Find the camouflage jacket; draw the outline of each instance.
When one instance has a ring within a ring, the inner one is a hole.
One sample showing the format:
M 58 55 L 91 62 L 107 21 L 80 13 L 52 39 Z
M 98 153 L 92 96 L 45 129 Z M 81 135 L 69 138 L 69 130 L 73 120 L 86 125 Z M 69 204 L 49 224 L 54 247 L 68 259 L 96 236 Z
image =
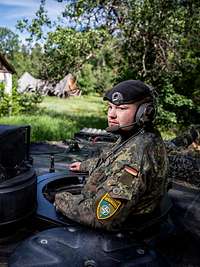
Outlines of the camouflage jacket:
M 89 159 L 81 163 L 81 170 L 89 170 L 89 177 L 80 195 L 73 195 L 68 192 L 62 192 L 57 194 L 55 198 L 55 204 L 56 208 L 69 218 L 80 223 L 97 228 L 103 228 L 109 230 L 118 230 L 122 228 L 127 219 L 138 214 L 149 214 L 158 206 L 161 197 L 166 191 L 167 183 L 165 177 L 167 166 L 167 158 L 164 144 L 159 134 L 155 132 L 147 132 L 142 130 L 137 134 L 132 136 L 124 142 L 118 141 L 110 150 L 101 154 L 99 158 Z

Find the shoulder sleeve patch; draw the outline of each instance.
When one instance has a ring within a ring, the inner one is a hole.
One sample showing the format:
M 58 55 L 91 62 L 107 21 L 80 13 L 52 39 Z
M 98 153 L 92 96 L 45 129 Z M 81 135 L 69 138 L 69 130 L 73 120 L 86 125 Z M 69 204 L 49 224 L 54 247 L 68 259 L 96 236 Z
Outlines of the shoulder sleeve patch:
M 103 196 L 100 200 L 97 206 L 96 215 L 98 220 L 103 220 L 111 218 L 117 211 L 122 204 L 123 203 L 119 200 L 113 198 L 107 193 L 103 195 Z
M 124 169 L 125 171 L 134 176 L 138 176 L 139 171 L 135 168 L 131 167 L 127 165 L 126 165 Z

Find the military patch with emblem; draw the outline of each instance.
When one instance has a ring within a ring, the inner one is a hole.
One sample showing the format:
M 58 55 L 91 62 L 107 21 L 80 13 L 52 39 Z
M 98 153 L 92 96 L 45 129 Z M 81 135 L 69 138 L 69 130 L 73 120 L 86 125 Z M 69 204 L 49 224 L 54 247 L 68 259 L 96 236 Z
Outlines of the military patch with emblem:
M 113 216 L 117 211 L 121 205 L 122 204 L 120 200 L 113 199 L 107 192 L 101 199 L 98 204 L 97 209 L 97 215 L 96 213 L 98 219 L 100 220 L 104 220 L 109 218 Z
M 124 170 L 134 176 L 138 176 L 139 171 L 137 169 L 126 165 L 124 169 Z

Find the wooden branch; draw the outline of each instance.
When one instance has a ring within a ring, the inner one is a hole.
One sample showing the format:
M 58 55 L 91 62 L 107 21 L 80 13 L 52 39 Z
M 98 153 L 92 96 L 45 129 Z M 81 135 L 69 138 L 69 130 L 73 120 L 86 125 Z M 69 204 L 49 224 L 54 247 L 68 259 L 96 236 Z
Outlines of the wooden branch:
M 145 47 L 144 53 L 142 57 L 142 59 L 143 71 L 142 72 L 144 73 L 144 77 L 145 77 L 147 73 L 146 68 L 145 62 L 146 58 L 146 40 L 144 36 L 143 37 L 144 48 Z

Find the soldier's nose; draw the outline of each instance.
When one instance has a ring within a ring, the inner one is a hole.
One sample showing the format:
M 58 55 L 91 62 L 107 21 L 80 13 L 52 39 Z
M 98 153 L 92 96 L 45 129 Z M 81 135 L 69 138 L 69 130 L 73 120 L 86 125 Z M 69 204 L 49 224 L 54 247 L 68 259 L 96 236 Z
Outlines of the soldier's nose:
M 109 117 L 112 118 L 116 118 L 116 112 L 113 108 L 108 114 Z

